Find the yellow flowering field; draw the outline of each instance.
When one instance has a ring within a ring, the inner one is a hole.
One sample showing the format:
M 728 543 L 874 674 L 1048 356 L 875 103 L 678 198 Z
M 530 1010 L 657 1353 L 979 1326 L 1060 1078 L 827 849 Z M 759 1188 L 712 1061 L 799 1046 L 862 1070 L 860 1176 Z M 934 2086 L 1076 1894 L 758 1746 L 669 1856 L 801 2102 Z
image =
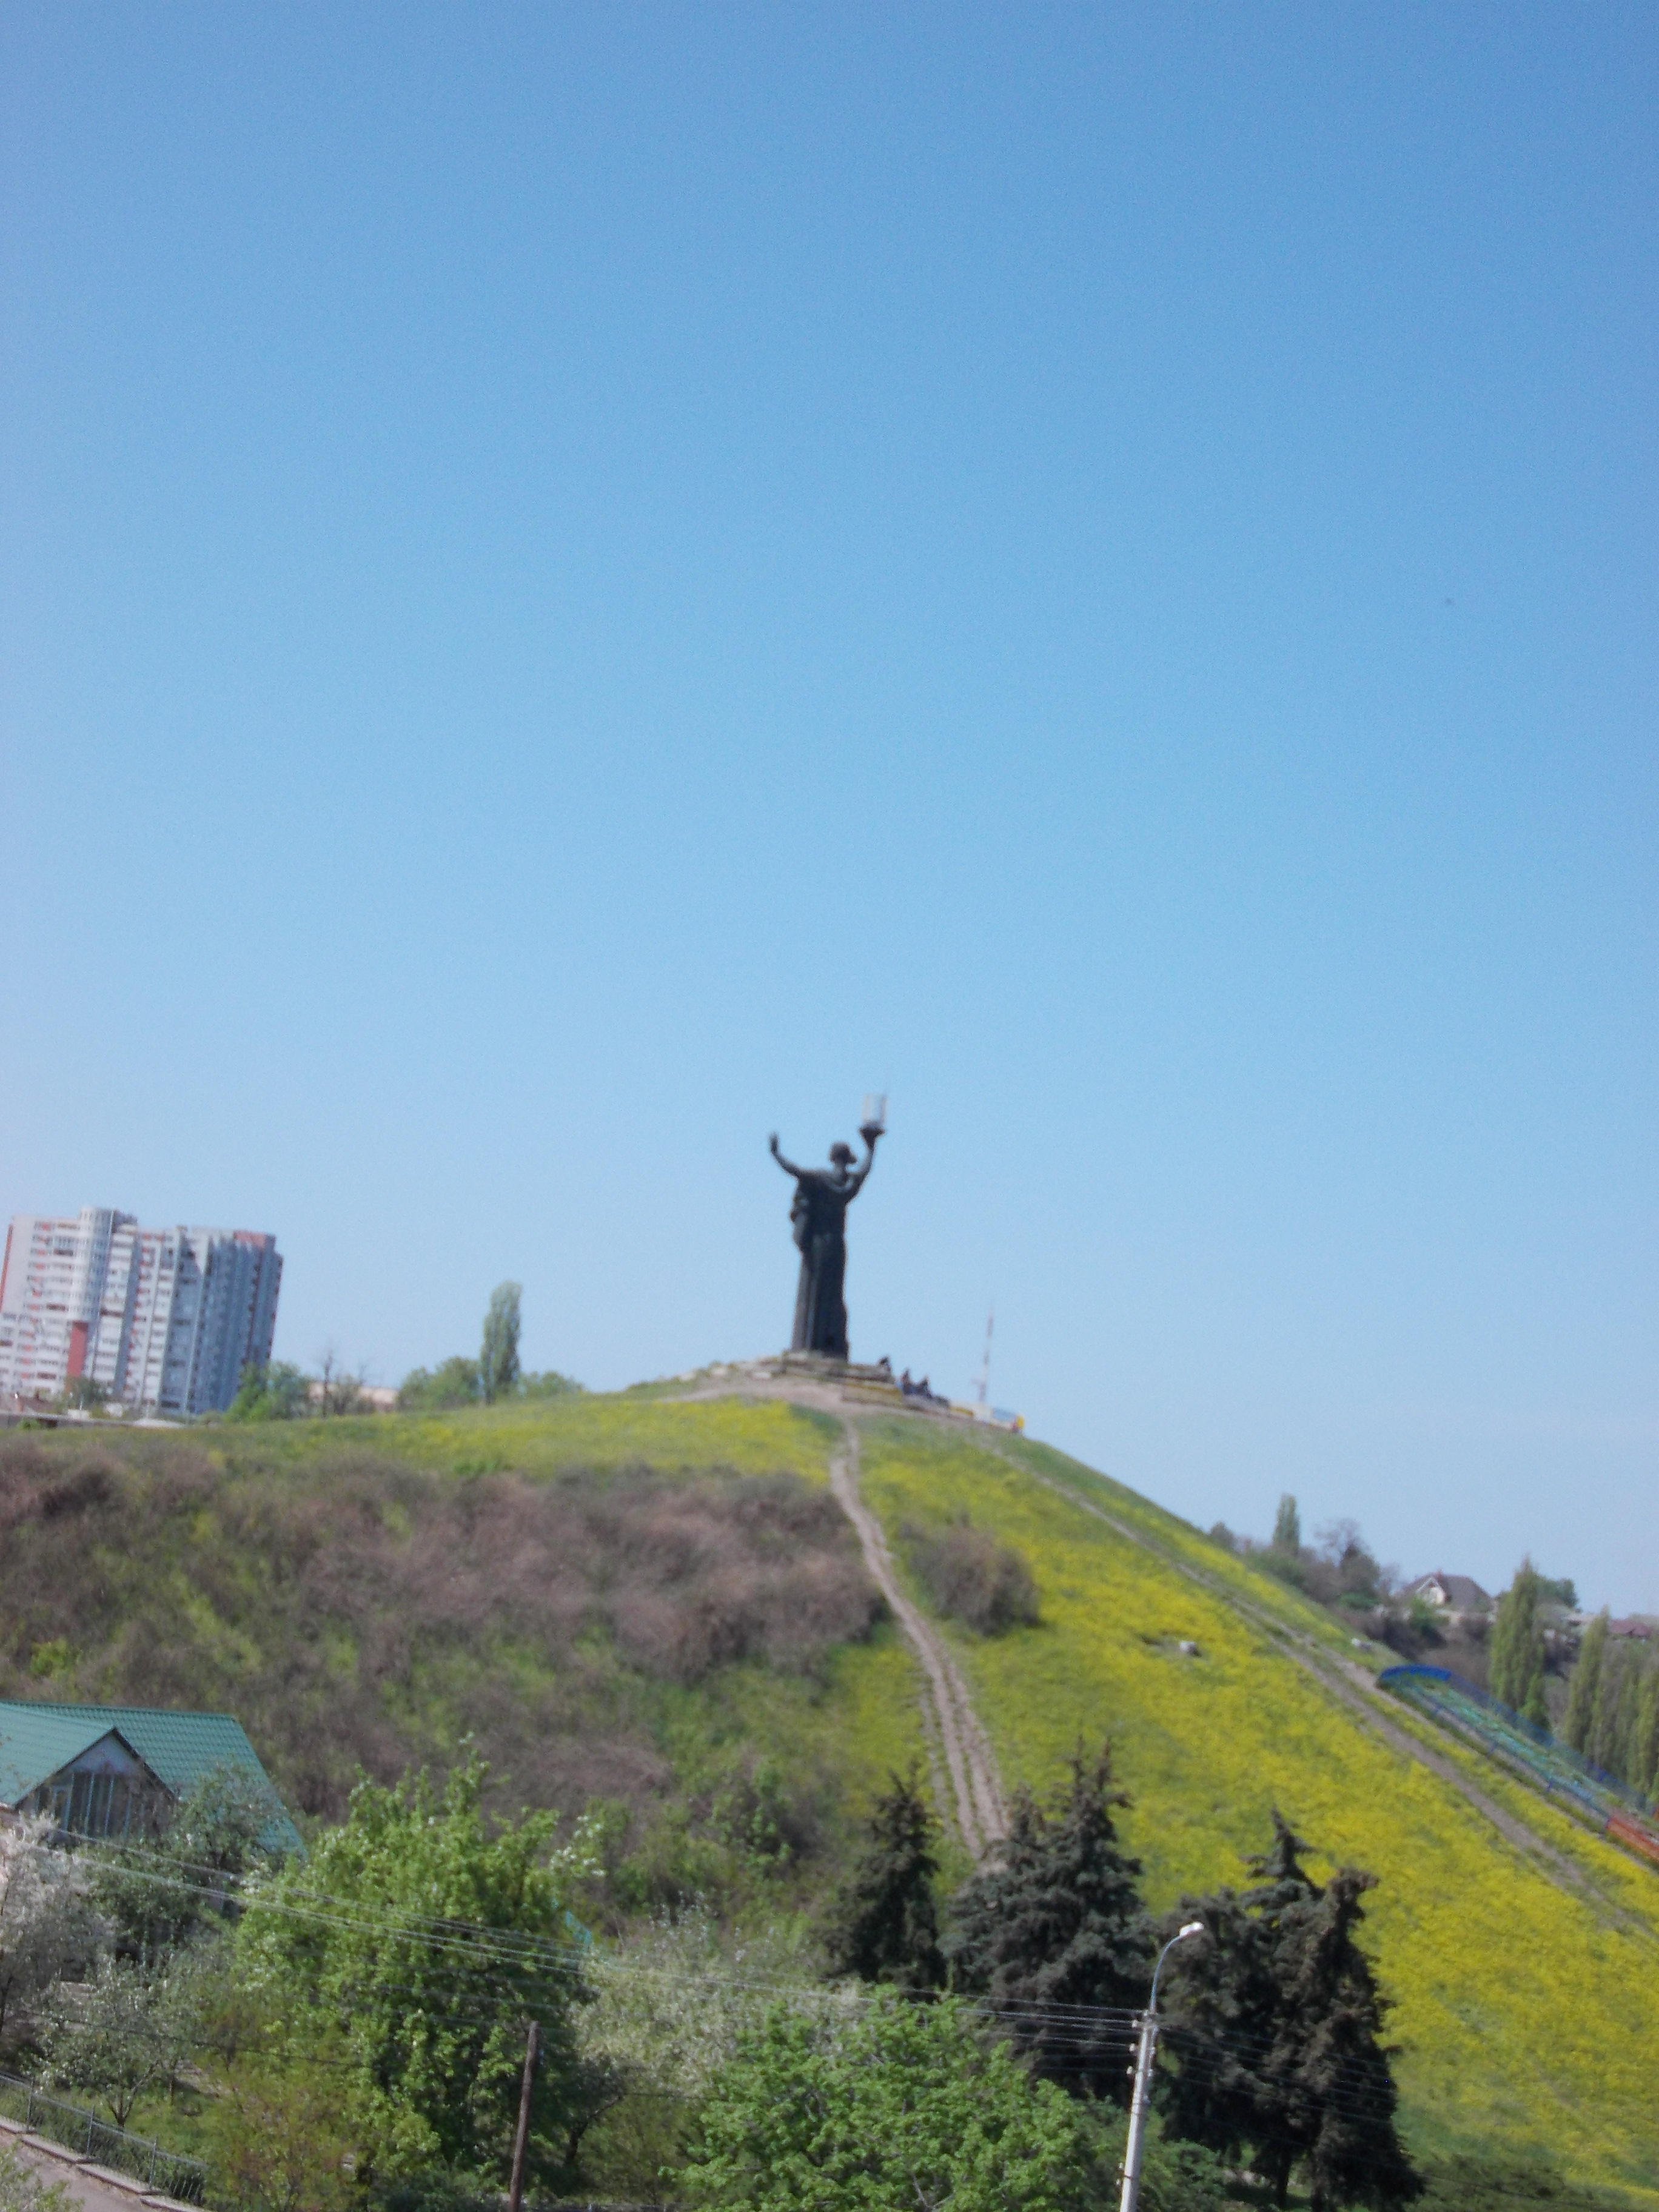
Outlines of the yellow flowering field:
M 460 1472 L 509 1469 L 535 1475 L 573 1468 L 598 1471 L 643 1464 L 667 1471 L 724 1467 L 745 1474 L 792 1468 L 807 1479 L 826 1480 L 829 1452 L 838 1435 L 837 1424 L 779 1401 L 726 1397 L 688 1403 L 629 1393 L 605 1395 L 581 1393 L 561 1398 L 459 1408 L 431 1415 L 366 1416 L 341 1420 L 268 1424 L 252 1432 L 262 1450 L 280 1449 L 298 1460 L 316 1450 L 338 1451 L 342 1444 Z
M 1114 1484 L 1103 1504 L 1163 1547 L 1164 1556 L 1131 1542 L 975 1438 L 886 1420 L 868 1425 L 864 1441 L 864 1487 L 898 1549 L 901 1528 L 963 1512 L 1023 1550 L 1040 1589 L 1042 1624 L 994 1639 L 954 1638 L 1008 1779 L 1047 1788 L 1073 1745 L 1109 1735 L 1134 1804 L 1123 1823 L 1155 1909 L 1185 1891 L 1248 1882 L 1242 1856 L 1263 1845 L 1276 1805 L 1327 1858 L 1364 1865 L 1382 1878 L 1369 1903 L 1369 1937 L 1391 1997 L 1408 2133 L 1422 2147 L 1496 2136 L 1549 2147 L 1583 2179 L 1659 2190 L 1659 1882 L 1479 1761 L 1480 1785 L 1581 1863 L 1619 1910 L 1602 1910 L 1556 1886 L 1449 1784 L 1366 1732 L 1334 1696 L 1227 1601 L 1179 1574 L 1168 1556 L 1250 1571 Z M 1249 1599 L 1279 1609 L 1279 1594 L 1250 1575 Z M 1311 1612 L 1285 1593 L 1286 1616 Z

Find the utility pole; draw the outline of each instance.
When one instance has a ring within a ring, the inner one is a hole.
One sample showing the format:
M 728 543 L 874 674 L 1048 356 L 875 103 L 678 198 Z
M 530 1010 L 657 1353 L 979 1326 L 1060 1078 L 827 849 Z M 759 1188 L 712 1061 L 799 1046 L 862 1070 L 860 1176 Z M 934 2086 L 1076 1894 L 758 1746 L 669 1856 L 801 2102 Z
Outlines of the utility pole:
M 532 2021 L 529 2026 L 512 2166 L 509 2198 L 510 2212 L 521 2212 L 532 2098 L 535 2071 L 539 2051 L 539 2023 Z
M 1157 2003 L 1158 1978 L 1170 1951 L 1182 1941 L 1206 1932 L 1201 1921 L 1186 1923 L 1160 1952 L 1155 1968 L 1148 2008 L 1141 2015 L 1128 2134 L 1126 2146 L 1120 2212 L 1137 2212 L 1158 2027 Z

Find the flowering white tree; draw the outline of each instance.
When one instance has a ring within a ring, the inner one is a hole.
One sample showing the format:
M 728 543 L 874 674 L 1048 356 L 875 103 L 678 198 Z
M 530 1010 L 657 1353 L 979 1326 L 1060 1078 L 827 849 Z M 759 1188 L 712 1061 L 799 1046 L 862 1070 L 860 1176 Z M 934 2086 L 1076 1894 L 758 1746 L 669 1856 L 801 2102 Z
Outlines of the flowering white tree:
M 85 1980 L 59 1982 L 42 2011 L 47 2079 L 56 2085 L 89 2093 L 102 2101 L 117 2126 L 125 2127 L 136 2101 L 146 2090 L 170 2082 L 188 2057 L 196 2040 L 195 1989 L 188 1960 L 173 1961 L 167 1968 L 154 1968 L 106 1954 Z
M 101 1929 L 89 1901 L 87 1872 L 76 1856 L 51 1847 L 52 1822 L 43 1815 L 0 1826 L 0 2034 L 17 2012 L 71 1965 L 88 1960 L 98 1946 Z

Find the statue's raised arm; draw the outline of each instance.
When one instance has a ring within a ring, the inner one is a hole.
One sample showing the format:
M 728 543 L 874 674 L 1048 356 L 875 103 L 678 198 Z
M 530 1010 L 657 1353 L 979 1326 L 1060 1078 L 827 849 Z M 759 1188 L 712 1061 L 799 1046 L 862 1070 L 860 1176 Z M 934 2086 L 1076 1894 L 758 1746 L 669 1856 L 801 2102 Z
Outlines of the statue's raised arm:
M 774 1132 L 769 1137 L 769 1145 L 771 1154 L 781 1168 L 798 1180 L 807 1172 L 789 1161 L 781 1152 L 777 1133 Z

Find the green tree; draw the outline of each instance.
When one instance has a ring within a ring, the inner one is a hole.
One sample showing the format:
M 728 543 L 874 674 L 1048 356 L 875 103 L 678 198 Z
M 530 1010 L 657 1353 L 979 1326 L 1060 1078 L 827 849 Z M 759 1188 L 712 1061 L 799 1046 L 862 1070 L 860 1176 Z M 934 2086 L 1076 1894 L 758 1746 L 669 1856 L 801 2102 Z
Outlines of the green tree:
M 532 2105 L 532 2171 L 556 2172 L 577 2088 L 572 2008 L 586 1997 L 562 1898 L 572 1862 L 552 1850 L 556 1816 L 538 1813 L 492 1832 L 480 1805 L 486 1769 L 475 1757 L 452 1774 L 441 1796 L 423 1774 L 391 1790 L 362 1780 L 353 1792 L 346 1822 L 322 1835 L 305 1865 L 291 1864 L 252 1895 L 235 1940 L 243 1972 L 276 2019 L 277 2056 L 289 2062 L 337 2038 L 355 2120 L 386 2172 L 408 2172 L 437 2160 L 472 2172 L 504 2171 L 511 2148 L 528 2019 L 540 2022 L 544 2055 Z
M 1606 1607 L 1586 1627 L 1571 1677 L 1563 1734 L 1569 1745 L 1579 1753 L 1593 1756 L 1606 1663 L 1610 1619 Z
M 1397 2097 L 1382 2034 L 1388 2007 L 1357 1935 L 1364 1915 L 1359 1901 L 1376 1877 L 1345 1867 L 1322 1888 L 1301 1863 L 1309 1847 L 1274 1811 L 1274 1839 L 1267 1852 L 1248 1863 L 1261 1879 L 1243 1894 L 1182 1899 L 1179 1916 L 1203 1918 L 1211 1939 L 1175 1954 L 1168 2000 L 1174 2072 L 1159 2086 L 1171 2133 L 1189 2136 L 1230 2157 L 1245 2148 L 1283 2205 L 1294 2167 L 1302 2163 L 1316 2212 L 1354 2203 L 1383 2209 L 1409 2202 L 1421 2189 L 1395 2130 Z
M 485 1318 L 478 1365 L 482 1395 L 488 1403 L 514 1394 L 520 1376 L 519 1347 L 522 1285 L 511 1281 L 500 1284 L 492 1293 Z
M 1087 2127 L 1079 2109 L 1050 2084 L 1033 2080 L 1006 2045 L 981 2040 L 957 1999 L 919 2006 L 884 1990 L 849 2018 L 828 2022 L 779 2008 L 742 2041 L 738 2054 L 715 2077 L 681 2182 L 692 2203 L 761 2212 L 1065 2212 L 1090 2202 Z
M 1538 1726 L 1548 1726 L 1544 1689 L 1544 1642 L 1540 1617 L 1542 1583 L 1529 1559 L 1523 1559 L 1510 1589 L 1498 1598 L 1490 1649 L 1489 1678 L 1492 1694 Z
M 238 1394 L 228 1411 L 227 1419 L 240 1421 L 260 1421 L 295 1419 L 308 1412 L 308 1385 L 299 1368 L 282 1361 L 263 1366 L 251 1364 L 244 1369 Z
M 207 2148 L 219 2199 L 242 2212 L 343 2212 L 362 2201 L 356 2178 L 360 2150 L 331 2051 L 324 2050 L 304 2060 L 279 2065 L 256 2060 L 235 2069 L 209 2103 L 205 2117 Z
M 1651 1801 L 1659 1798 L 1659 1653 L 1651 1656 L 1642 1671 L 1631 1767 L 1627 1778 L 1633 1787 Z
M 187 1964 L 172 1961 L 158 1966 L 105 1954 L 85 1979 L 57 1983 L 41 2010 L 40 2039 L 48 2081 L 89 2094 L 102 2103 L 117 2126 L 124 2127 L 139 2095 L 173 2079 L 191 2052 L 195 2039 L 194 1992 Z
M 91 1899 L 122 1952 L 155 1966 L 201 1937 L 223 1932 L 234 1913 L 243 1879 L 272 1871 L 283 1855 L 270 1837 L 274 1822 L 283 1817 L 281 1801 L 264 1778 L 234 1767 L 220 1767 L 201 1777 L 178 1804 L 161 1834 L 88 1856 Z
M 1079 1751 L 1069 1763 L 1070 1778 L 1047 1808 L 1023 1790 L 1014 1801 L 1010 1834 L 957 1895 L 953 1929 L 944 1945 L 956 1988 L 988 1996 L 998 2006 L 1025 2008 L 1011 2029 L 1016 2043 L 1041 2074 L 1074 2090 L 1122 2100 L 1127 2094 L 1122 2032 L 1099 2020 L 1080 2027 L 1055 2008 L 1129 2008 L 1145 2002 L 1152 1959 L 1151 1927 L 1136 1886 L 1141 1863 L 1119 1849 L 1112 1810 L 1129 1805 L 1129 1797 L 1113 1785 L 1109 1745 L 1091 1762 Z
M 407 1375 L 399 1389 L 398 1401 L 399 1411 L 432 1413 L 477 1402 L 481 1395 L 479 1365 L 475 1360 L 455 1355 L 443 1362 L 434 1372 L 419 1367 Z
M 891 1787 L 878 1798 L 869 1821 L 866 1849 L 833 1900 L 825 1934 L 826 1960 L 831 1977 L 854 1976 L 870 1983 L 888 1983 L 911 1991 L 938 1990 L 945 1980 L 934 1887 L 939 1864 L 934 1854 L 939 1826 L 921 1790 L 919 1766 L 913 1765 L 907 1777 L 891 1776 Z
M 109 1396 L 107 1388 L 91 1376 L 83 1374 L 67 1379 L 57 1396 L 57 1402 L 62 1408 L 94 1412 L 106 1405 Z
M 1272 1542 L 1273 1550 L 1292 1556 L 1298 1554 L 1303 1546 L 1297 1501 L 1292 1493 L 1282 1493 L 1277 1511 Z

